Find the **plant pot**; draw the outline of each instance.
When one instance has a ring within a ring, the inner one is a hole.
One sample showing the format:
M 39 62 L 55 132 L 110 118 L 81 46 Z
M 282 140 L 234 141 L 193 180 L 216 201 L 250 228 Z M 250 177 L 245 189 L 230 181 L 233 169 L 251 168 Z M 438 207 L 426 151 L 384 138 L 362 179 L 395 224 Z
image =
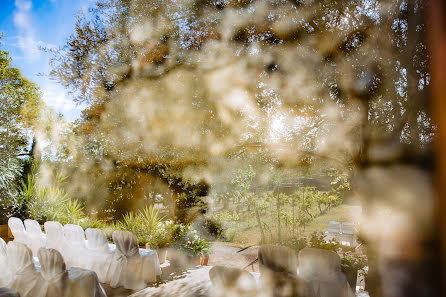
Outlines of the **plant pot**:
M 353 270 L 348 270 L 344 272 L 345 275 L 349 284 L 353 291 L 354 292 L 356 292 L 357 277 L 358 271 L 357 269 L 351 269 Z
M 165 248 L 159 248 L 161 249 L 156 249 L 157 255 L 158 255 L 159 263 L 161 264 L 165 263 L 165 262 L 167 258 L 167 251 L 169 251 Z
M 10 239 L 14 239 L 14 237 L 12 233 L 10 228 L 9 227 L 8 225 L 8 238 Z
M 8 229 L 9 229 L 8 225 L 0 225 L 0 237 L 4 237 L 4 238 L 8 237 Z
M 199 255 L 195 256 L 187 255 L 186 257 L 190 265 L 200 265 L 200 257 Z
M 209 256 L 203 256 L 203 254 L 200 258 L 200 265 L 205 266 L 209 265 L 208 264 Z

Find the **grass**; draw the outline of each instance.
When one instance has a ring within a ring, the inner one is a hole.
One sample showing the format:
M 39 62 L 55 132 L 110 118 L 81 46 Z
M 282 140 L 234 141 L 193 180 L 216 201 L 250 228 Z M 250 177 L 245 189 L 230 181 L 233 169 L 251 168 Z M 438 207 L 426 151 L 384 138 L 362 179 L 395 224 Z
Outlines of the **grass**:
M 295 230 L 295 236 L 307 236 L 316 231 L 326 231 L 328 226 L 329 221 L 350 222 L 359 223 L 359 219 L 361 214 L 361 207 L 358 205 L 342 204 L 342 205 L 332 208 L 322 215 L 317 217 L 308 224 L 305 229 Z M 226 236 L 231 244 L 245 246 L 258 244 L 260 241 L 260 233 L 258 227 L 255 225 L 250 224 L 244 228 L 243 223 L 240 228 L 227 230 Z M 273 230 L 267 232 L 267 239 L 272 237 L 269 234 L 277 235 L 277 231 L 275 226 L 273 226 Z M 288 234 L 292 234 L 292 230 L 288 229 Z M 283 233 L 286 226 L 282 226 Z

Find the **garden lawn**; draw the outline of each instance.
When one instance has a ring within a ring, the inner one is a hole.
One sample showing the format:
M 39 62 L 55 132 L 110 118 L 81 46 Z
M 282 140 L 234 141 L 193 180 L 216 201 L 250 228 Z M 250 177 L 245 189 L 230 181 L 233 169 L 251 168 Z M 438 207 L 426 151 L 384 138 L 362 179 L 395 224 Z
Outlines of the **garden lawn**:
M 361 206 L 358 204 L 343 204 L 332 208 L 325 213 L 315 218 L 307 225 L 305 229 L 295 230 L 295 236 L 307 236 L 316 231 L 320 231 L 325 232 L 327 229 L 329 221 L 348 222 L 352 222 L 358 224 L 361 213 Z M 241 227 L 240 230 L 228 230 L 230 244 L 237 244 L 242 246 L 255 245 L 260 242 L 260 233 L 258 227 L 252 225 L 248 227 Z M 270 240 L 272 233 L 274 237 L 277 233 L 276 226 L 270 222 L 265 222 L 269 225 L 272 225 L 272 231 L 265 232 L 267 240 Z M 288 234 L 292 234 L 292 230 L 288 229 Z M 284 231 L 286 226 L 281 226 Z

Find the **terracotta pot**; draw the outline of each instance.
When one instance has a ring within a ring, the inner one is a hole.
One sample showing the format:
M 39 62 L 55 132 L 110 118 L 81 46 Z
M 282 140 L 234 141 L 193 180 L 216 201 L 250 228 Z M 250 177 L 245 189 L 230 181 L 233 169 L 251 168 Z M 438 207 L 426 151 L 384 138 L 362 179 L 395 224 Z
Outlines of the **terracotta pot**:
M 5 239 L 8 235 L 8 229 L 9 229 L 8 225 L 0 225 L 0 237 L 5 237 Z
M 10 239 L 14 239 L 14 237 L 12 233 L 10 228 L 9 227 L 8 225 L 8 238 Z
M 200 259 L 200 265 L 205 266 L 209 265 L 208 264 L 209 256 L 201 256 Z

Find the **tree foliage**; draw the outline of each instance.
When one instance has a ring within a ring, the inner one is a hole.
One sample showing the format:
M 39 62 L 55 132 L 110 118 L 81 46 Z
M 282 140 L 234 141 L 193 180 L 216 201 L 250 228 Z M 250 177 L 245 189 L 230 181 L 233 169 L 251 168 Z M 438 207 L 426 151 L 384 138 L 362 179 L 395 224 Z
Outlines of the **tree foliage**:
M 52 75 L 74 93 L 76 101 L 88 105 L 75 128 L 78 139 L 71 149 L 73 156 L 73 168 L 85 168 L 73 177 L 91 185 L 88 189 L 113 200 L 125 201 L 144 196 L 141 185 L 148 175 L 160 177 L 171 190 L 172 185 L 161 171 L 173 173 L 175 181 L 186 180 L 193 185 L 203 180 L 214 185 L 227 185 L 233 173 L 244 167 L 247 154 L 258 160 L 257 168 L 320 168 L 333 167 L 351 176 L 352 165 L 357 168 L 370 162 L 386 163 L 409 159 L 418 151 L 428 157 L 434 129 L 424 100 L 429 83 L 428 56 L 424 39 L 425 25 L 422 17 L 425 4 L 422 0 L 363 1 L 359 0 L 313 1 L 260 0 L 256 1 L 141 1 L 101 0 L 86 14 L 79 15 L 75 30 L 64 47 L 54 52 Z M 122 173 L 132 180 L 123 183 L 113 177 Z M 258 178 L 271 183 L 273 174 Z
M 20 213 L 22 203 L 23 205 L 22 197 L 18 197 L 16 186 L 23 170 L 24 161 L 31 151 L 32 128 L 34 127 L 40 111 L 41 103 L 40 92 L 36 85 L 23 77 L 18 69 L 12 66 L 12 60 L 7 51 L 0 50 L 0 199 L 1 211 L 0 216 L 11 215 L 16 211 Z

